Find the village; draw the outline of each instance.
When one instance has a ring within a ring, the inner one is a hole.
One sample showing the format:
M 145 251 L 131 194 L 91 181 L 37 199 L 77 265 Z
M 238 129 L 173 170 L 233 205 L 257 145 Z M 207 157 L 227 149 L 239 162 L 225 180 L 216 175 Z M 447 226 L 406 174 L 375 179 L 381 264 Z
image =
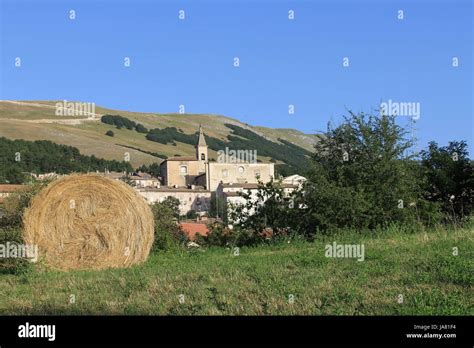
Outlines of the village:
M 241 204 L 245 204 L 246 198 L 242 196 L 243 192 L 250 194 L 250 199 L 254 199 L 261 184 L 265 184 L 273 180 L 278 181 L 284 190 L 285 194 L 289 194 L 300 187 L 306 181 L 305 177 L 297 174 L 285 177 L 275 178 L 275 172 L 274 163 L 263 163 L 257 161 L 257 150 L 234 150 L 224 149 L 218 153 L 217 161 L 210 160 L 204 132 L 200 125 L 198 138 L 195 147 L 195 156 L 187 157 L 183 156 L 171 157 L 160 163 L 160 176 L 156 177 L 140 171 L 131 173 L 110 171 L 105 168 L 103 172 L 97 171 L 93 173 L 115 180 L 122 180 L 129 184 L 150 204 L 157 202 L 162 202 L 170 197 L 177 199 L 179 203 L 180 224 L 183 230 L 191 239 L 197 234 L 206 235 L 208 231 L 207 225 L 213 199 L 215 204 L 230 209 Z M 0 184 L 0 202 L 14 192 L 24 189 L 25 185 Z M 54 172 L 42 174 L 30 173 L 34 179 L 39 181 L 57 178 L 62 176 Z M 221 218 L 227 212 L 220 211 Z

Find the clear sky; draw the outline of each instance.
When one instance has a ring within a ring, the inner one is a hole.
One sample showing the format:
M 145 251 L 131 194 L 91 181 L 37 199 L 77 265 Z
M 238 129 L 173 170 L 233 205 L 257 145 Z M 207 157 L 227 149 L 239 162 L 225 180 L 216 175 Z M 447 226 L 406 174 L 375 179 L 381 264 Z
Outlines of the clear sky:
M 1 81 L 0 99 L 19 100 L 71 100 L 90 101 L 109 108 L 153 112 L 177 112 L 180 104 L 185 105 L 186 112 L 223 114 L 253 125 L 298 129 L 309 133 L 324 130 L 328 121 L 338 122 L 346 110 L 371 111 L 384 101 L 420 103 L 420 116 L 416 124 L 421 148 L 431 139 L 444 145 L 450 140 L 467 140 L 473 150 L 473 6 L 471 0 L 390 0 L 273 1 L 265 0 L 243 1 L 153 1 L 149 0 L 101 1 L 1 0 Z M 288 114 L 289 104 L 295 105 L 295 114 Z M 185 20 L 179 20 L 179 10 L 185 10 Z M 124 57 L 130 57 L 130 67 L 124 67 Z M 234 67 L 234 57 L 240 58 L 240 67 Z M 349 58 L 349 67 L 343 67 L 343 57 Z M 21 57 L 21 67 L 15 67 L 16 57 Z M 76 19 L 70 20 L 70 10 L 75 10 Z M 294 20 L 288 18 L 289 10 L 294 10 Z M 453 57 L 458 57 L 458 67 L 453 67 Z M 409 117 L 400 116 L 400 122 L 405 124 Z

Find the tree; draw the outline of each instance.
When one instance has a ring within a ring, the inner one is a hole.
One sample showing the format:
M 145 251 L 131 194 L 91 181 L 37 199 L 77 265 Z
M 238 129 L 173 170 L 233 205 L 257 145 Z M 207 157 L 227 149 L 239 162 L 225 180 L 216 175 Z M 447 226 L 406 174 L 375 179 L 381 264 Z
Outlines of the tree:
M 112 130 L 109 130 L 104 134 L 111 137 L 114 137 L 114 132 Z
M 411 224 L 424 216 L 420 209 L 427 209 L 426 202 L 421 202 L 421 186 L 418 166 L 412 155 L 406 155 L 413 144 L 412 140 L 406 138 L 408 131 L 395 123 L 395 117 L 386 115 L 377 116 L 349 112 L 343 123 L 334 129 L 329 125 L 325 134 L 315 146 L 312 167 L 302 198 L 308 211 L 300 219 L 300 227 L 307 231 L 314 229 L 328 230 L 341 227 L 359 228 L 373 228 L 386 226 L 392 223 Z
M 186 216 L 186 220 L 187 219 L 193 220 L 197 218 L 198 216 L 197 212 L 195 210 L 191 210 L 187 212 L 185 216 Z
M 170 204 L 175 198 L 171 199 L 167 199 L 163 202 L 157 202 L 152 205 L 152 211 L 154 216 L 155 226 L 155 232 L 154 249 L 165 250 L 178 247 L 179 245 L 184 243 L 187 239 L 177 220 L 176 213 L 177 213 L 174 207 L 174 203 Z
M 4 179 L 7 183 L 14 184 L 19 184 L 24 183 L 26 178 L 24 174 L 19 167 L 15 166 L 10 166 L 12 167 L 7 168 L 4 174 Z
M 135 126 L 135 130 L 140 133 L 148 133 L 148 129 L 141 124 L 138 124 Z
M 161 173 L 160 172 L 160 164 L 155 162 L 150 165 L 144 165 L 140 166 L 137 170 L 142 172 L 150 174 L 155 177 L 159 177 Z
M 179 199 L 171 196 L 169 196 L 165 198 L 162 203 L 163 205 L 168 207 L 172 213 L 174 218 L 179 218 L 180 214 L 180 210 L 179 205 L 180 207 L 180 203 Z
M 259 181 L 257 190 L 253 192 L 251 190 L 239 192 L 239 195 L 245 199 L 245 203 L 241 204 L 230 204 L 228 208 L 228 220 L 243 229 L 252 231 L 257 235 L 262 235 L 265 229 L 271 228 L 273 236 L 289 233 L 296 224 L 297 215 L 303 214 L 303 210 L 298 212 L 300 205 L 298 205 L 295 210 L 294 199 L 298 191 L 294 191 L 290 193 L 286 193 L 281 182 L 272 180 L 266 183 Z
M 425 177 L 427 178 L 425 185 L 425 198 L 430 201 L 439 203 L 443 212 L 448 220 L 454 223 L 458 223 L 469 218 L 473 211 L 474 201 L 474 166 L 470 160 L 466 141 L 453 141 L 444 147 L 439 147 L 436 142 L 430 142 L 427 150 L 421 151 L 422 163 Z

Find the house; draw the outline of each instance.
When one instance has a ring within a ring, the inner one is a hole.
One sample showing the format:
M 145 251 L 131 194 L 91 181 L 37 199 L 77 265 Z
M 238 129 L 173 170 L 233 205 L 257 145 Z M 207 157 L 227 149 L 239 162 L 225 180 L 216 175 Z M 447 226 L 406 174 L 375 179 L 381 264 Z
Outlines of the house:
M 60 177 L 63 176 L 54 172 L 50 172 L 50 173 L 39 174 L 31 173 L 31 175 L 34 179 L 42 181 L 44 180 L 55 179 Z
M 160 181 L 158 178 L 154 177 L 147 173 L 139 172 L 134 173 L 130 174 L 124 171 L 120 172 L 109 171 L 107 170 L 103 173 L 95 172 L 98 174 L 114 180 L 121 180 L 125 178 L 128 178 L 134 187 L 139 188 L 144 188 L 148 187 L 153 188 L 160 188 Z
M 176 188 L 165 187 L 153 188 L 147 187 L 145 188 L 137 188 L 138 193 L 149 203 L 162 202 L 168 197 L 172 197 L 178 199 L 180 203 L 179 210 L 180 215 L 184 215 L 191 211 L 195 211 L 199 215 L 210 210 L 211 192 L 202 187 L 184 188 L 180 187 Z
M 129 178 L 133 183 L 136 188 L 159 188 L 160 186 L 160 181 L 159 179 L 154 177 L 147 173 L 143 173 L 139 171 L 139 172 L 133 174 L 129 176 Z
M 297 174 L 289 176 L 283 178 L 282 181 L 283 184 L 287 184 L 296 185 L 300 187 L 307 181 L 307 178 Z

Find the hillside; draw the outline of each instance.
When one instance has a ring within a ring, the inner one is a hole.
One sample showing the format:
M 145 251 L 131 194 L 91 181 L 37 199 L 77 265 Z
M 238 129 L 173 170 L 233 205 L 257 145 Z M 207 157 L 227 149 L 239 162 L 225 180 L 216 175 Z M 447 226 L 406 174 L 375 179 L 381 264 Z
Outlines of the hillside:
M 262 141 L 271 146 L 270 150 L 264 151 L 264 156 L 259 156 L 259 160 L 266 162 L 272 158 L 277 163 L 282 163 L 280 149 L 290 148 L 302 156 L 307 156 L 308 151 L 312 151 L 316 136 L 307 134 L 291 129 L 275 129 L 257 126 L 250 126 L 235 119 L 220 115 L 202 114 L 173 114 L 143 113 L 108 109 L 96 105 L 96 114 L 91 117 L 83 116 L 55 116 L 55 105 L 58 101 L 0 101 L 0 118 L 2 125 L 0 129 L 0 137 L 5 137 L 10 139 L 45 140 L 78 148 L 83 155 L 91 155 L 110 160 L 123 160 L 125 151 L 129 153 L 132 166 L 137 167 L 143 164 L 149 164 L 162 161 L 149 153 L 154 153 L 170 157 L 177 155 L 188 156 L 194 154 L 194 148 L 192 144 L 179 141 L 164 144 L 148 140 L 145 134 L 129 130 L 125 128 L 119 129 L 115 127 L 101 122 L 101 115 L 119 115 L 141 124 L 150 130 L 157 128 L 161 130 L 173 127 L 182 134 L 193 135 L 201 124 L 207 136 L 214 139 L 214 143 L 220 145 L 229 143 L 229 136 L 234 139 L 234 144 L 240 144 L 260 150 L 259 146 L 254 145 Z M 251 131 L 252 141 L 242 138 L 243 130 Z M 216 145 L 209 150 L 210 158 L 216 158 Z M 110 128 L 115 133 L 114 138 L 104 135 Z M 240 136 L 245 143 L 235 142 Z M 235 135 L 236 130 L 240 130 L 242 134 Z M 234 130 L 231 126 L 236 126 Z

